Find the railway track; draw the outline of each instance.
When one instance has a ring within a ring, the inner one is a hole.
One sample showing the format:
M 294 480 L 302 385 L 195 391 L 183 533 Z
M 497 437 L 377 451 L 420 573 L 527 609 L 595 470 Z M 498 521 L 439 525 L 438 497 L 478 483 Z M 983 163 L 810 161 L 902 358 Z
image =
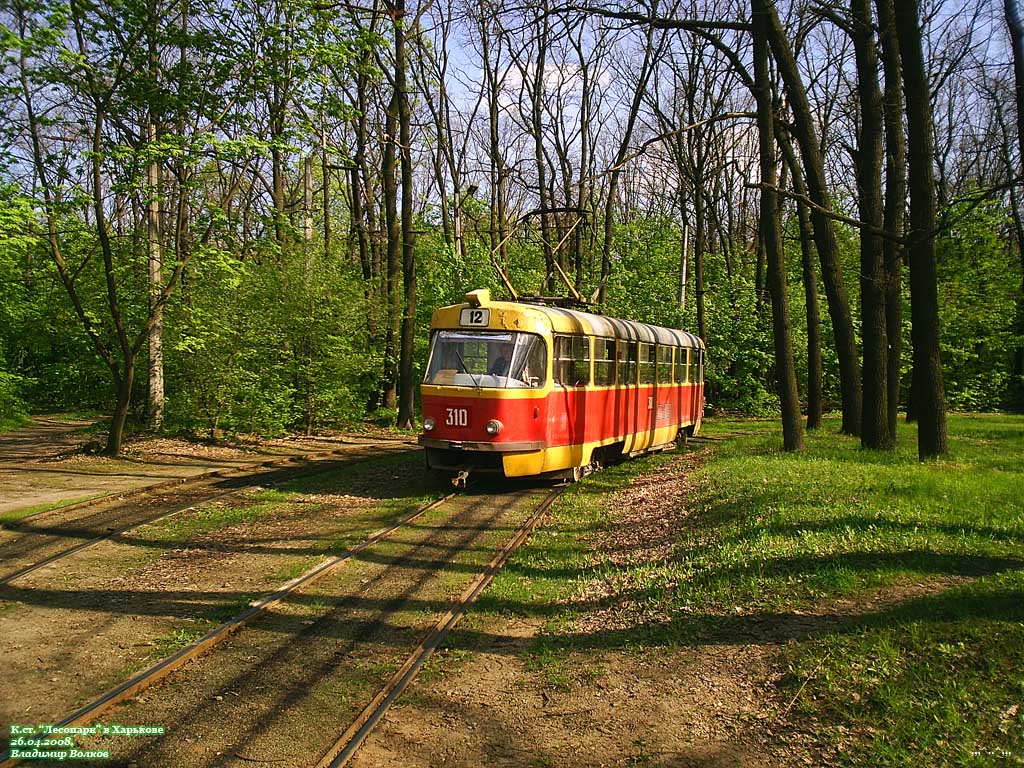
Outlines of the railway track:
M 131 489 L 122 490 L 42 510 L 19 518 L 15 521 L 0 521 L 0 530 L 18 530 L 19 525 L 42 518 L 56 516 L 108 503 L 114 500 L 125 500 L 149 495 L 173 488 L 187 488 L 197 483 L 202 484 L 221 478 L 228 478 L 253 472 L 283 467 L 293 463 L 326 459 L 341 453 L 344 449 L 333 449 L 326 451 L 317 451 L 263 460 L 235 467 L 223 468 L 188 476 L 166 480 Z M 350 438 L 342 438 L 340 442 L 347 447 L 400 443 L 414 445 L 415 441 L 400 437 L 375 437 L 367 438 L 371 442 L 358 442 Z M 294 438 L 299 442 L 305 438 Z
M 396 448 L 375 443 L 351 443 L 342 448 L 279 459 L 232 470 L 222 470 L 170 484 L 164 483 L 39 513 L 2 526 L 4 530 L 14 535 L 0 542 L 0 587 L 105 541 L 117 539 L 137 527 L 168 518 L 199 505 L 237 495 L 256 485 L 275 485 L 289 480 L 313 476 L 394 453 Z M 84 515 L 71 514 L 95 507 L 99 508 Z M 175 487 L 168 493 L 155 496 L 170 485 Z
M 476 576 L 459 597 L 458 601 L 434 626 L 430 633 L 408 657 L 399 669 L 378 692 L 347 729 L 331 746 L 317 764 L 317 768 L 342 768 L 349 763 L 359 748 L 391 706 L 414 679 L 423 665 L 465 614 L 512 554 L 523 544 L 562 490 L 556 489 L 547 495 L 512 538 Z
M 265 709 L 287 721 L 277 708 L 305 689 L 303 681 L 282 680 L 280 669 L 294 669 L 318 684 L 342 674 L 347 660 L 361 660 L 374 643 L 382 643 L 388 658 L 397 636 L 414 649 L 401 661 L 390 659 L 397 669 L 375 694 L 366 696 L 370 703 L 351 712 L 350 724 L 341 737 L 320 745 L 313 754 L 304 755 L 296 764 L 308 765 L 321 756 L 319 766 L 345 765 L 391 704 L 412 681 L 423 664 L 538 523 L 563 488 L 555 488 L 534 504 L 537 491 L 525 490 L 488 498 L 451 494 L 414 511 L 344 553 L 326 561 L 253 604 L 248 609 L 174 655 L 160 661 L 63 719 L 60 726 L 85 725 L 223 643 L 230 636 L 236 637 L 226 657 L 220 651 L 195 675 L 230 676 L 227 689 L 255 710 Z M 234 755 L 247 762 L 246 749 L 264 755 L 260 745 L 269 724 L 256 719 L 252 737 L 224 745 L 217 755 Z M 428 602 L 441 617 L 426 626 L 418 625 L 414 634 L 396 617 L 411 603 Z M 186 712 L 174 730 L 187 733 L 192 722 L 205 734 L 213 718 L 205 706 L 188 698 Z M 424 591 L 433 596 L 440 573 L 446 577 L 457 562 L 460 578 L 472 571 L 468 586 L 462 577 L 457 598 L 423 598 Z M 326 615 L 305 620 L 288 614 L 288 603 L 303 594 L 315 604 L 330 603 Z M 161 748 L 159 742 L 127 757 L 138 764 L 157 764 L 178 753 L 179 743 Z M 340 567 L 355 560 L 365 573 L 351 575 L 349 586 L 326 583 L 349 571 Z M 461 561 L 470 555 L 481 560 L 482 543 L 490 536 L 501 540 L 486 543 L 491 560 L 468 567 Z M 439 510 L 443 519 L 426 524 L 417 523 L 427 512 Z M 254 668 L 248 658 L 269 651 L 269 657 Z M 275 691 L 269 702 L 252 702 L 247 695 L 266 699 L 265 690 Z M 227 672 L 234 660 L 244 660 L 239 673 Z M 213 731 L 221 742 L 230 726 Z M 408 541 L 388 542 L 400 532 Z M 259 635 L 275 638 L 271 649 Z M 294 631 L 288 637 L 279 632 L 284 625 Z M 118 712 L 119 723 L 134 713 Z M 244 730 L 249 721 L 230 721 Z M 238 630 L 249 626 L 252 637 Z M 255 625 L 272 623 L 270 631 Z M 291 762 L 260 758 L 259 762 Z M 319 594 L 309 594 L 319 583 Z M 1 768 L 17 763 L 9 759 Z M 383 552 L 385 541 L 393 548 Z

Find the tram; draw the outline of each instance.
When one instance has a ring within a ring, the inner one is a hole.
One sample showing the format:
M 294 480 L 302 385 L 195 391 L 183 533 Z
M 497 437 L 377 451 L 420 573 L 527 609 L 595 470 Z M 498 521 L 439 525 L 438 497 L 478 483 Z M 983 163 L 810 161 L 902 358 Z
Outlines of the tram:
M 576 480 L 591 470 L 623 457 L 664 449 L 697 433 L 702 420 L 705 347 L 700 338 L 686 332 L 541 304 L 492 301 L 488 289 L 468 292 L 465 303 L 436 309 L 432 316 L 429 359 L 422 386 L 423 432 L 420 437 L 430 469 L 453 471 L 455 485 L 464 484 L 470 472 L 498 473 L 508 478 L 539 475 Z

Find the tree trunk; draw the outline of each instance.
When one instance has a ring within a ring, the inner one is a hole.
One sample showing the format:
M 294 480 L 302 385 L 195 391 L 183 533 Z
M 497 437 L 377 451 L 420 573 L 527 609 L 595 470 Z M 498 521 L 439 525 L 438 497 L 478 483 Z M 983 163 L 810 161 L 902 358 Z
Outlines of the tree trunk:
M 894 434 L 889 431 L 886 323 L 886 278 L 882 237 L 878 233 L 883 223 L 881 177 L 883 146 L 882 99 L 878 84 L 878 59 L 874 41 L 870 0 L 851 0 L 852 36 L 855 53 L 860 124 L 856 157 L 859 215 L 861 220 L 875 229 L 860 229 L 861 292 L 863 356 L 863 403 L 861 443 L 865 449 L 889 449 L 894 447 Z
M 1021 19 L 1018 0 L 1004 0 L 1004 13 L 1011 40 L 1014 70 L 1015 100 L 1017 116 L 1018 144 L 1021 162 L 1024 162 L 1024 24 Z
M 549 45 L 549 21 L 546 0 L 542 9 L 544 13 L 537 41 L 537 56 L 531 86 L 531 131 L 534 142 L 534 157 L 536 162 L 542 247 L 545 261 L 545 278 L 540 290 L 541 294 L 550 291 L 555 272 L 549 213 L 550 201 L 548 196 L 547 173 L 547 165 L 544 150 L 543 103 L 546 74 L 546 57 Z
M 628 114 L 626 124 L 609 177 L 604 216 L 604 239 L 602 247 L 601 273 L 597 298 L 598 304 L 603 304 L 605 299 L 606 284 L 611 272 L 611 257 L 614 234 L 614 208 L 617 188 L 622 166 L 630 147 L 633 132 L 656 55 L 654 40 L 655 29 L 653 25 L 649 25 L 646 33 L 644 59 Z
M 490 248 L 492 255 L 503 268 L 507 269 L 507 244 L 504 244 L 505 236 L 505 196 L 506 175 L 501 150 L 499 114 L 501 94 L 501 84 L 498 79 L 498 59 L 500 55 L 500 46 L 497 55 L 492 57 L 490 31 L 488 22 L 489 18 L 485 13 L 480 20 L 480 27 L 488 109 L 488 151 L 490 163 Z
M 147 420 L 149 427 L 156 432 L 162 429 L 164 403 L 163 328 L 163 308 L 157 304 L 163 288 L 160 223 L 160 202 L 159 198 L 160 176 L 159 162 L 154 158 L 147 163 L 147 205 L 146 210 L 148 251 L 149 311 L 154 318 L 148 334 L 148 397 Z M 150 144 L 153 148 L 157 139 L 156 125 L 151 121 L 147 127 Z M 179 194 L 188 194 L 184 189 Z
M 398 358 L 398 347 L 402 316 L 401 296 L 398 289 L 401 279 L 401 234 L 398 210 L 396 168 L 397 135 L 399 119 L 400 101 L 398 87 L 396 82 L 386 111 L 385 128 L 385 139 L 383 143 L 382 190 L 384 197 L 387 235 L 386 274 L 386 284 L 388 315 L 385 340 L 384 359 L 383 406 L 388 409 L 395 409 L 397 402 Z
M 150 153 L 146 168 L 147 188 L 146 192 L 147 254 L 149 290 L 149 311 L 153 319 L 148 335 L 148 392 L 147 423 L 152 430 L 159 432 L 162 428 L 164 405 L 163 324 L 163 308 L 158 302 L 162 289 L 161 223 L 160 216 L 160 164 L 156 154 L 156 144 L 158 135 L 156 110 L 150 109 L 146 130 Z M 159 76 L 160 64 L 158 52 L 158 9 L 156 0 L 148 5 L 149 20 L 147 32 L 148 66 L 152 87 L 156 86 Z
M 304 240 L 307 245 L 311 243 L 313 238 L 313 202 L 312 155 L 307 155 L 304 160 L 303 169 L 303 236 Z
M 909 251 L 915 398 L 918 421 L 918 451 L 921 461 L 948 453 L 945 400 L 939 339 L 939 322 L 934 234 L 937 220 L 934 172 L 932 164 L 934 139 L 929 84 L 923 54 L 917 0 L 906 0 L 897 4 L 895 17 L 902 64 L 908 133 L 916 139 L 908 145 L 910 209 L 910 240 Z
M 702 194 L 699 190 L 694 198 L 694 244 L 693 253 L 694 275 L 694 288 L 696 303 L 697 335 L 707 344 L 706 310 L 705 303 L 704 257 L 706 248 L 705 234 L 706 230 L 706 222 L 704 202 Z
M 851 435 L 860 434 L 862 400 L 858 353 L 850 309 L 841 269 L 833 222 L 826 214 L 832 207 L 826 181 L 823 156 L 814 118 L 793 52 L 774 7 L 770 7 L 767 14 L 768 38 L 793 111 L 793 130 L 802 155 L 809 197 L 815 205 L 810 212 L 835 339 L 840 371 L 840 382 L 842 397 L 842 432 Z
M 1024 163 L 1024 31 L 1017 0 L 1004 0 L 1004 14 L 1011 39 L 1014 69 L 1015 99 L 1018 135 L 1019 163 Z M 1024 345 L 1019 341 L 1015 352 L 1012 372 L 1011 393 L 1020 402 L 1024 402 Z M 1022 283 L 1016 300 L 1015 333 L 1018 340 L 1024 339 L 1024 239 L 1018 236 L 1018 256 L 1021 260 L 1022 274 Z M 1011 189 L 1010 193 L 1013 200 L 1015 221 L 1019 222 L 1019 214 L 1016 203 L 1015 190 Z M 1011 175 L 1020 175 L 1024 170 L 1019 166 L 1011 169 Z M 1017 227 L 1019 233 L 1020 227 L 1018 222 Z
M 801 201 L 797 205 L 800 234 L 802 274 L 805 293 L 807 336 L 808 379 L 807 392 L 807 430 L 820 429 L 823 425 L 823 398 L 822 375 L 821 328 L 817 276 L 814 263 L 813 238 L 810 216 L 805 204 Z
M 134 372 L 136 359 L 134 355 L 127 355 L 124 360 L 124 371 L 122 376 L 115 375 L 116 400 L 104 453 L 109 456 L 119 456 L 121 452 L 128 413 L 131 401 Z
M 325 259 L 330 259 L 332 247 L 332 222 L 331 209 L 330 168 L 327 133 L 326 127 L 323 127 L 321 137 L 321 154 L 322 194 L 324 253 Z M 351 193 L 355 195 L 355 188 Z
M 880 33 L 881 54 L 884 68 L 884 90 L 883 108 L 885 136 L 886 174 L 886 191 L 883 219 L 883 229 L 894 235 L 903 235 L 906 198 L 906 148 L 903 121 L 902 75 L 892 0 L 876 0 Z M 903 321 L 902 270 L 904 255 L 903 245 L 890 237 L 883 243 L 883 255 L 886 278 L 885 295 L 887 353 L 887 428 L 895 444 L 901 383 L 902 333 Z
M 760 202 L 760 233 L 766 257 L 768 285 L 771 297 L 777 383 L 780 397 L 785 451 L 801 451 L 804 443 L 793 356 L 777 191 L 773 108 L 769 72 L 766 16 L 768 11 L 767 0 L 752 0 L 752 30 L 755 77 L 754 93 L 757 104 L 757 115 L 759 142 L 760 173 L 763 184 Z
M 810 214 L 805 203 L 798 198 L 797 205 L 801 252 L 802 276 L 805 294 L 807 333 L 808 380 L 807 397 L 807 430 L 820 429 L 823 425 L 823 408 L 821 326 L 817 277 L 815 270 L 813 236 Z M 806 185 L 792 145 L 784 131 L 777 131 L 777 138 L 790 171 L 794 190 L 801 197 L 807 197 Z
M 408 429 L 413 428 L 414 400 L 413 374 L 416 300 L 415 239 L 413 216 L 413 172 L 411 154 L 411 111 L 408 99 L 406 64 L 405 0 L 398 0 L 395 4 L 395 84 L 399 113 L 402 191 L 401 210 L 404 304 L 401 329 L 398 427 Z

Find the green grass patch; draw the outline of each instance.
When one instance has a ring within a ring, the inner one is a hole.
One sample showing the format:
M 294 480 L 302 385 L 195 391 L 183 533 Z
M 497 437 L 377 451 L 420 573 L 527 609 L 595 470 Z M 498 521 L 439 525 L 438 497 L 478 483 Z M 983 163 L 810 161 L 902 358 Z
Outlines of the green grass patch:
M 672 454 L 614 466 L 569 490 L 553 509 L 552 519 L 514 558 L 480 602 L 490 612 L 543 618 L 545 634 L 530 652 L 530 663 L 555 687 L 575 684 L 573 665 L 603 649 L 649 650 L 705 643 L 770 641 L 786 648 L 779 671 L 788 671 L 778 691 L 792 724 L 815 735 L 825 753 L 836 743 L 835 762 L 844 765 L 1024 765 L 1024 419 L 1013 415 L 950 415 L 950 456 L 927 464 L 917 460 L 915 427 L 902 424 L 895 452 L 864 451 L 857 440 L 839 435 L 836 419 L 808 437 L 806 452 L 783 454 L 780 427 L 772 421 L 716 421 L 707 423 L 703 435 L 728 437 L 704 449 L 705 460 L 691 479 L 691 492 L 668 558 L 617 566 L 594 543 L 616 530 L 614 493 L 639 472 L 663 471 Z M 603 630 L 581 619 L 598 611 L 618 619 Z
M 300 560 L 288 564 L 277 569 L 274 573 L 274 581 L 281 583 L 286 583 L 303 575 L 317 564 L 323 561 L 320 557 L 305 557 Z
M 0 433 L 9 431 L 30 425 L 32 421 L 31 417 L 20 413 L 4 416 L 0 416 Z
M 197 641 L 213 627 L 213 622 L 203 621 L 184 627 L 178 628 L 156 639 L 153 649 L 149 656 L 149 661 L 154 661 L 168 657 L 185 647 Z
M 822 742 L 839 746 L 836 764 L 854 766 L 904 766 L 908 765 L 1003 766 L 1024 764 L 1024 573 L 1006 572 L 932 595 L 906 601 L 864 621 L 797 646 L 786 653 L 790 674 L 784 684 L 795 696 L 794 720 L 811 723 Z
M 182 541 L 225 528 L 240 525 L 257 520 L 278 509 L 278 504 L 273 502 L 260 502 L 260 503 L 240 505 L 228 505 L 210 504 L 199 508 L 192 515 L 182 518 L 172 518 L 162 523 L 165 534 L 165 541 Z
M 429 656 L 417 676 L 419 684 L 429 684 L 440 680 L 443 676 L 460 670 L 474 658 L 474 654 L 466 650 L 443 648 Z
M 11 522 L 15 522 L 35 514 L 63 508 L 104 496 L 106 494 L 101 493 L 37 505 L 30 507 L 0 513 L 0 524 Z

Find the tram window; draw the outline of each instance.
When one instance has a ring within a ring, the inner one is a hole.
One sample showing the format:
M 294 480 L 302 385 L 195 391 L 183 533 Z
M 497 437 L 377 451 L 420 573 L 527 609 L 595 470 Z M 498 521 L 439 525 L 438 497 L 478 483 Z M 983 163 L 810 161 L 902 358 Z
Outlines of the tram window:
M 684 348 L 676 348 L 676 355 L 675 378 L 677 384 L 684 384 L 688 383 L 688 360 L 689 350 Z
M 639 378 L 640 384 L 653 384 L 655 381 L 656 359 L 656 346 L 653 344 L 640 343 L 639 346 Z
M 432 335 L 430 356 L 424 383 L 443 386 L 460 386 L 482 388 L 517 388 L 542 386 L 546 379 L 547 352 L 543 338 L 534 334 L 505 332 L 458 330 L 438 330 Z
M 665 345 L 659 345 L 657 348 L 657 382 L 660 384 L 672 384 L 673 348 Z
M 638 351 L 636 342 L 620 342 L 618 349 L 618 380 L 619 386 L 634 385 L 637 383 L 637 361 Z
M 699 383 L 701 380 L 700 376 L 701 372 L 701 350 L 690 350 L 689 359 L 689 364 L 688 381 L 691 383 Z
M 611 386 L 615 385 L 616 369 L 616 341 L 612 339 L 596 338 L 594 342 L 594 383 L 599 386 Z
M 564 385 L 571 385 L 571 365 L 572 361 L 571 350 L 572 337 L 560 336 L 554 336 L 554 343 L 553 379 L 555 384 Z
M 590 379 L 590 361 L 589 338 L 581 336 L 556 336 L 554 340 L 554 350 L 555 359 L 554 382 L 566 386 L 586 386 Z

